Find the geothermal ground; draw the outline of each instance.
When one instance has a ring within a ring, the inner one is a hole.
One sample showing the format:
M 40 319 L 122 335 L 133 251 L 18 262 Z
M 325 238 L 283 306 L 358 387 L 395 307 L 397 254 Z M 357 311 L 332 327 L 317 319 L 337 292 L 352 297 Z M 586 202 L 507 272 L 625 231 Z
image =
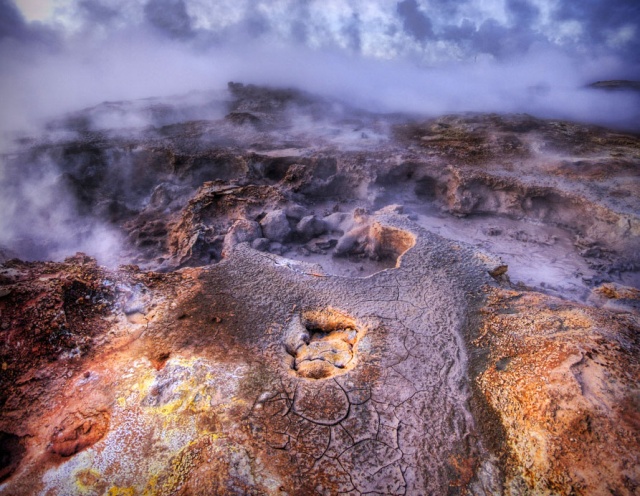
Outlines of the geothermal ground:
M 464 114 L 433 118 L 372 114 L 291 90 L 276 90 L 231 83 L 228 92 L 205 105 L 193 98 L 106 103 L 53 122 L 38 138 L 20 138 L 4 156 L 5 184 L 11 184 L 27 214 L 0 256 L 0 495 L 216 495 L 637 494 L 640 489 L 640 140 L 639 136 L 570 122 L 541 120 L 527 115 Z M 63 261 L 51 262 L 75 244 L 107 249 L 117 264 L 108 269 L 81 252 Z M 55 201 L 30 192 L 25 178 L 38 179 Z

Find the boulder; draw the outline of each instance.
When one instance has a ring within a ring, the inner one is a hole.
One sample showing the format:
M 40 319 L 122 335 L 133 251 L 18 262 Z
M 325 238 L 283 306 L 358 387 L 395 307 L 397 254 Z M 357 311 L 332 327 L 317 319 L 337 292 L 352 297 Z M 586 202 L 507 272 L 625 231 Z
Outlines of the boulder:
M 254 249 L 262 252 L 267 251 L 269 250 L 270 242 L 267 238 L 257 238 L 252 241 L 251 246 Z
M 298 204 L 294 204 L 289 206 L 285 209 L 285 213 L 287 217 L 295 220 L 299 220 L 306 216 L 308 216 L 310 213 L 308 209 Z
M 271 242 L 269 246 L 269 252 L 270 252 L 277 255 L 282 255 L 286 250 L 284 246 L 281 243 L 277 242 Z
M 343 230 L 343 224 L 349 218 L 348 214 L 340 212 L 336 212 L 326 216 L 323 220 L 328 230 L 335 231 L 339 231 Z
M 302 218 L 298 223 L 296 227 L 296 230 L 303 240 L 306 241 L 321 235 L 326 232 L 327 228 L 326 224 L 323 220 L 311 215 Z
M 240 219 L 235 222 L 225 237 L 223 246 L 222 255 L 224 257 L 228 256 L 235 245 L 245 242 L 251 242 L 262 236 L 262 230 L 260 226 L 257 222 L 244 219 Z
M 288 220 L 284 211 L 280 210 L 274 210 L 274 211 L 267 213 L 260 223 L 264 236 L 265 237 L 272 241 L 278 242 L 282 242 L 290 235 L 291 231 Z

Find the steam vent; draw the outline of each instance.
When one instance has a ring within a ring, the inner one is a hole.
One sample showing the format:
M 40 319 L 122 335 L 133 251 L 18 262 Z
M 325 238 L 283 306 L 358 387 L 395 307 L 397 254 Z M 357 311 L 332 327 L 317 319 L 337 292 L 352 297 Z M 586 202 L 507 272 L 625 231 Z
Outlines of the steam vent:
M 178 98 L 106 103 L 54 120 L 41 134 L 19 138 L 2 157 L 5 177 L 34 177 L 56 193 L 53 202 L 16 184 L 20 213 L 37 206 L 49 220 L 0 250 L 0 495 L 183 495 L 632 495 L 640 492 L 640 137 L 620 131 L 520 114 L 456 114 L 431 118 L 371 113 L 298 91 L 230 83 L 227 92 Z

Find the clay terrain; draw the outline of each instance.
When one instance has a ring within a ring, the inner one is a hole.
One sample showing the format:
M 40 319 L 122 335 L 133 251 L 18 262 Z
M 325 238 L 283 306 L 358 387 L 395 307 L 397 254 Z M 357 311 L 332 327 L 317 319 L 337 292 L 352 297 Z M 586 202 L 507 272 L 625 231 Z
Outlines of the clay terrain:
M 0 251 L 0 495 L 494 495 L 634 495 L 640 490 L 640 136 L 627 132 L 521 114 L 459 114 L 434 117 L 372 113 L 298 91 L 230 83 L 226 92 L 130 102 L 109 102 L 54 120 L 41 132 L 16 138 L 2 156 L 4 180 L 16 193 L 16 234 Z

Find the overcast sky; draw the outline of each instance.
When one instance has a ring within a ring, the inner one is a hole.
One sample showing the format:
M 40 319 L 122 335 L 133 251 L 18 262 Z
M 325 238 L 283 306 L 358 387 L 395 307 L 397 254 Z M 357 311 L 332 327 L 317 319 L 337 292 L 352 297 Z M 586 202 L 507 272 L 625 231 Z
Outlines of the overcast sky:
M 1 127 L 21 126 L 34 118 L 109 99 L 132 98 L 222 86 L 230 79 L 305 87 L 311 91 L 359 99 L 391 109 L 434 112 L 470 110 L 524 111 L 569 118 L 598 120 L 599 115 L 623 112 L 622 120 L 634 119 L 625 96 L 594 97 L 578 92 L 570 103 L 567 92 L 598 79 L 640 78 L 640 1 L 634 0 L 108 0 L 0 0 L 0 89 L 6 108 Z

